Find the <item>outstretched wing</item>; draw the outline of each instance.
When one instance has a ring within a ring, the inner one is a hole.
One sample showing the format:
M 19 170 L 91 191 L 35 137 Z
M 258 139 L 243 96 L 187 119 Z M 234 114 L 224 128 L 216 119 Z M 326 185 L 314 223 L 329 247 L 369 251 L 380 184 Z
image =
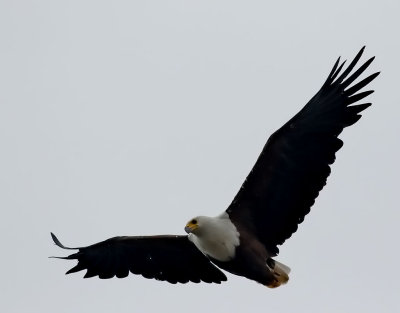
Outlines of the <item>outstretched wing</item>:
M 344 61 L 339 67 L 340 57 L 336 62 L 326 81 L 316 95 L 308 102 L 304 108 L 269 138 L 256 163 L 231 204 L 226 211 L 234 223 L 255 232 L 270 252 L 278 253 L 277 245 L 281 244 L 292 235 L 308 213 L 331 171 L 330 166 L 335 161 L 335 154 L 342 146 L 343 142 L 337 138 L 344 128 L 357 122 L 362 117 L 359 113 L 371 105 L 371 103 L 352 105 L 372 93 L 372 91 L 357 92 L 370 83 L 380 73 L 374 73 L 351 87 L 350 86 L 367 68 L 375 58 L 370 59 L 351 75 L 349 75 L 359 60 L 365 48 L 364 46 L 347 68 L 342 72 Z
M 187 236 L 139 236 L 135 237 L 131 236 L 114 237 L 87 247 L 73 248 L 69 248 L 62 245 L 55 235 L 51 233 L 52 238 L 55 244 L 64 249 L 79 249 L 78 252 L 66 257 L 57 257 L 63 259 L 74 259 L 78 260 L 78 264 L 69 270 L 66 274 L 77 272 L 83 270 L 87 270 L 84 278 L 96 276 L 103 279 L 111 278 L 115 276 L 121 278 L 128 276 L 129 272 L 136 274 L 140 274 L 146 278 L 153 278 L 171 283 L 186 283 L 190 281 L 198 283 L 201 281 L 209 283 L 220 283 L 227 280 L 226 276 L 216 267 L 211 263 L 209 259 L 205 256 L 188 240 Z

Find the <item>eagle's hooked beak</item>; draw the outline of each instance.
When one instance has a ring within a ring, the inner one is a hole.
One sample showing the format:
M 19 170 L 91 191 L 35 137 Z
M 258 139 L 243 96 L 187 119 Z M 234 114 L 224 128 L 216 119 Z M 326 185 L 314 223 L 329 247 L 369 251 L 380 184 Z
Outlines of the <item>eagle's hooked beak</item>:
M 188 226 L 187 225 L 184 229 L 187 234 L 188 232 L 188 234 L 192 232 L 192 229 Z
M 187 224 L 184 229 L 186 233 L 191 234 L 189 233 L 193 233 L 194 230 L 198 228 L 198 225 L 196 221 L 196 223 L 191 222 L 187 223 Z

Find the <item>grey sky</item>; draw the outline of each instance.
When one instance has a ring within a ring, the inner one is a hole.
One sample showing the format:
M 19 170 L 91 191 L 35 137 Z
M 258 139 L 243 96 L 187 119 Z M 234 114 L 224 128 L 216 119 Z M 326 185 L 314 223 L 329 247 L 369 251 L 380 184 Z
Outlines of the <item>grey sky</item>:
M 6 1 L 0 2 L 0 144 L 0 178 L 1 312 L 205 312 L 246 312 L 249 308 L 272 312 L 399 312 L 398 300 L 400 275 L 398 186 L 400 150 L 399 130 L 400 6 L 399 1 L 259 1 Z M 297 233 L 282 247 L 278 259 L 292 268 L 289 284 L 274 291 L 245 279 L 228 275 L 228 282 L 221 285 L 194 284 L 172 285 L 131 275 L 123 280 L 82 279 L 83 274 L 63 275 L 74 263 L 46 258 L 66 254 L 51 243 L 49 232 L 54 231 L 63 243 L 73 246 L 88 245 L 112 236 L 166 233 L 182 234 L 186 220 L 198 214 L 215 215 L 225 210 L 255 161 L 269 135 L 299 110 L 320 87 L 337 57 L 352 58 L 363 45 L 367 45 L 366 57 L 378 56 L 368 73 L 381 69 L 382 75 L 370 85 L 377 91 L 369 99 L 374 105 L 366 111 L 361 121 L 341 134 L 345 144 L 339 153 L 327 186 Z

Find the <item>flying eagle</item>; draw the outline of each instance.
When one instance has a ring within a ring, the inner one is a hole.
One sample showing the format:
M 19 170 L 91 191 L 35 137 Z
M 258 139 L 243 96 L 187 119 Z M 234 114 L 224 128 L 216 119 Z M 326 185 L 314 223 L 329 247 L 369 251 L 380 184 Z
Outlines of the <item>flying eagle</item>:
M 292 118 L 269 138 L 253 168 L 230 205 L 222 214 L 215 217 L 198 216 L 190 220 L 184 228 L 189 235 L 134 236 L 118 236 L 86 247 L 72 248 L 65 247 L 52 232 L 53 243 L 64 249 L 78 249 L 76 253 L 59 258 L 78 261 L 77 265 L 70 269 L 66 274 L 86 270 L 85 278 L 97 276 L 102 279 L 115 277 L 122 278 L 128 276 L 129 272 L 171 283 L 204 282 L 218 284 L 228 279 L 219 268 L 236 275 L 243 276 L 271 288 L 277 287 L 288 281 L 289 267 L 273 259 L 279 252 L 278 247 L 295 232 L 324 186 L 331 171 L 330 166 L 335 160 L 335 154 L 344 144 L 338 137 L 344 128 L 354 124 L 361 118 L 360 113 L 371 105 L 371 103 L 355 104 L 374 91 L 358 92 L 379 75 L 379 71 L 355 84 L 352 84 L 368 67 L 375 58 L 372 57 L 351 74 L 362 55 L 364 46 L 349 65 L 344 70 L 345 61 L 341 63 L 339 57 L 325 82 L 315 96 Z

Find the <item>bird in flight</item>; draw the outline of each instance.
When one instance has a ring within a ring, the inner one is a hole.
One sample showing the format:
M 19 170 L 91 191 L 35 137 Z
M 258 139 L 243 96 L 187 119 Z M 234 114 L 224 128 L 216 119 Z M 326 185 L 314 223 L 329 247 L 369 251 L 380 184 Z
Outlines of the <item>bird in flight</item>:
M 79 262 L 66 274 L 86 270 L 85 278 L 97 276 L 102 279 L 115 277 L 122 278 L 128 276 L 129 272 L 173 284 L 192 282 L 220 283 L 228 279 L 221 269 L 257 282 L 271 288 L 277 287 L 288 282 L 290 268 L 274 259 L 279 254 L 278 246 L 283 244 L 297 229 L 309 212 L 319 193 L 325 185 L 335 159 L 335 154 L 344 144 L 338 137 L 344 128 L 354 124 L 361 118 L 360 113 L 371 105 L 371 103 L 358 103 L 374 91 L 360 91 L 379 75 L 379 71 L 354 84 L 356 80 L 368 67 L 375 58 L 370 58 L 358 68 L 354 70 L 364 51 L 364 46 L 346 68 L 339 57 L 322 87 L 300 111 L 269 138 L 255 164 L 232 202 L 224 212 L 216 217 L 198 216 L 190 220 L 185 227 L 186 235 L 132 236 L 118 236 L 86 247 L 70 248 L 65 246 L 51 233 L 54 243 L 61 248 L 79 251 L 60 259 L 75 260 Z

